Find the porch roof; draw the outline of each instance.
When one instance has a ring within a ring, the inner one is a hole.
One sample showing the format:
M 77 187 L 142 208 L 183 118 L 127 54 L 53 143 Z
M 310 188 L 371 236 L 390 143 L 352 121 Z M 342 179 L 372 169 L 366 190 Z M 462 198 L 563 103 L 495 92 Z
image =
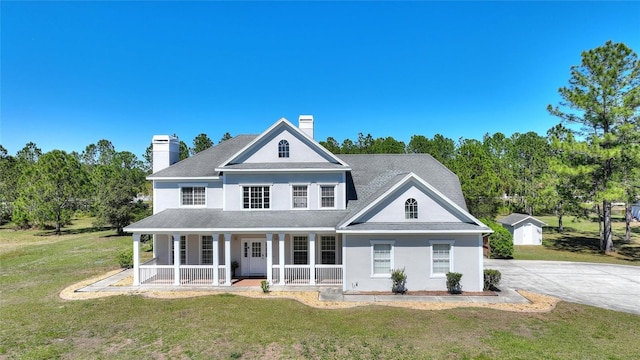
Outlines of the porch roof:
M 141 233 L 161 233 L 188 232 L 192 233 L 215 232 L 274 232 L 285 231 L 289 232 L 300 231 L 335 231 L 336 224 L 347 215 L 347 211 L 341 210 L 295 211 L 224 211 L 220 209 L 167 209 L 128 226 L 124 230 L 128 232 Z
M 490 228 L 480 226 L 470 223 L 448 223 L 440 222 L 436 223 L 418 222 L 402 222 L 400 223 L 364 223 L 354 224 L 338 230 L 339 233 L 357 232 L 364 233 L 370 232 L 381 233 L 459 233 L 476 234 L 493 232 Z

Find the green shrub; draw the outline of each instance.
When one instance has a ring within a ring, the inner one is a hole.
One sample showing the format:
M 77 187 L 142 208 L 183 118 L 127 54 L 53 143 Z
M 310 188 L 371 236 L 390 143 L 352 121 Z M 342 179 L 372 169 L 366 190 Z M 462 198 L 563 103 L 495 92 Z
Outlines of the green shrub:
M 492 220 L 486 219 L 481 220 L 494 231 L 489 237 L 489 243 L 491 251 L 490 258 L 505 259 L 513 259 L 513 238 L 510 232 L 500 224 Z
M 453 294 L 460 294 L 462 291 L 462 287 L 460 283 L 463 274 L 455 272 L 447 272 L 446 275 L 447 280 L 446 283 L 448 291 Z
M 269 293 L 270 291 L 270 286 L 268 281 L 264 280 L 261 281 L 261 286 L 263 293 Z
M 489 269 L 485 269 L 484 272 L 484 290 L 492 290 L 496 289 L 501 280 L 501 273 L 499 270 Z
M 392 287 L 392 292 L 398 294 L 403 294 L 407 292 L 406 285 L 407 276 L 405 272 L 404 268 L 402 269 L 394 269 L 391 271 Z
M 128 269 L 133 267 L 133 250 L 130 248 L 127 249 L 122 251 L 117 255 L 117 260 L 121 268 Z

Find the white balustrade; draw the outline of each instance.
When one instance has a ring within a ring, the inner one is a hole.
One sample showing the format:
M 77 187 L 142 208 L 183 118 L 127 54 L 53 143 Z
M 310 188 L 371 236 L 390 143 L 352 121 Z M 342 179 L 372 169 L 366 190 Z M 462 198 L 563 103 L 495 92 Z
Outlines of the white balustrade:
M 343 277 L 342 272 L 343 268 L 342 265 L 316 265 L 315 270 L 316 284 L 342 284 Z

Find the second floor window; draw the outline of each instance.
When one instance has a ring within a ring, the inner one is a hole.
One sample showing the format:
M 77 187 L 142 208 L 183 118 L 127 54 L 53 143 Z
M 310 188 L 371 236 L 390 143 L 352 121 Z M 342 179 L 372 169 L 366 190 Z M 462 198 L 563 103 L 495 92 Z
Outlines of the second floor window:
M 289 145 L 288 141 L 283 139 L 282 141 L 281 139 L 278 145 L 278 157 L 281 158 L 289 158 Z
M 205 187 L 181 187 L 182 197 L 182 205 L 205 205 Z
M 328 186 L 324 185 L 320 187 L 321 197 L 321 207 L 324 208 L 334 208 L 335 206 L 335 186 L 331 185 Z
M 307 208 L 307 186 L 305 185 L 297 185 L 292 187 L 292 194 L 293 208 Z
M 269 209 L 270 207 L 269 186 L 243 186 L 243 209 Z

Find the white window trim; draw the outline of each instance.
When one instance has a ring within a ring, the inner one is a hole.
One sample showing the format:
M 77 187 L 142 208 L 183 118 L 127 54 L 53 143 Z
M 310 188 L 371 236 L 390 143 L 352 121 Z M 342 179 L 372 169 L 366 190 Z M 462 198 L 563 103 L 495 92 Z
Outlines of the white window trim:
M 328 210 L 337 209 L 337 183 L 318 183 L 318 209 L 323 210 Z M 333 186 L 334 190 L 334 206 L 332 207 L 323 207 L 322 204 L 322 187 L 330 187 L 328 186 Z
M 323 250 L 322 247 L 322 238 L 325 237 L 333 237 L 334 249 L 335 250 L 332 250 L 334 253 L 335 264 L 327 264 L 330 265 L 335 265 L 339 264 L 338 257 L 338 239 L 336 235 L 334 234 L 321 234 L 317 236 L 318 242 L 317 240 L 318 246 L 318 251 L 315 252 L 320 255 L 319 256 L 319 261 L 315 262 L 318 264 L 324 265 L 322 257 L 322 255 L 325 250 Z
M 311 261 L 310 256 L 311 252 L 310 250 L 310 246 L 309 235 L 295 234 L 291 234 L 293 235 L 290 235 L 291 244 L 290 249 L 290 254 L 291 264 L 294 265 L 305 266 L 303 265 L 309 266 Z M 307 264 L 295 264 L 294 256 L 295 252 L 294 250 L 295 246 L 295 242 L 294 237 L 305 237 L 307 240 Z
M 199 248 L 200 246 L 199 257 L 199 264 L 202 265 L 203 265 L 203 252 L 204 248 L 203 246 L 205 237 L 206 237 L 210 238 L 211 242 L 212 264 L 206 264 L 208 265 L 212 265 L 213 263 L 213 236 L 209 235 L 201 235 L 200 237 L 200 241 Z
M 189 246 L 188 235 L 181 235 L 180 238 L 180 243 L 182 242 L 182 238 L 184 238 L 185 246 L 185 261 L 180 263 L 180 265 L 187 265 L 189 261 Z M 171 250 L 172 248 L 171 254 L 172 256 L 171 261 L 171 265 L 175 265 L 174 261 L 175 257 L 174 252 L 175 252 L 173 235 L 170 237 L 171 243 Z M 177 250 L 181 251 L 181 248 Z
M 310 187 L 310 183 L 291 183 L 290 186 L 290 204 L 291 210 L 308 210 L 310 205 L 309 200 L 310 202 L 310 195 L 309 197 L 310 191 L 309 192 Z M 306 204 L 307 206 L 303 208 L 298 208 L 294 207 L 293 190 L 294 186 L 305 186 L 307 189 L 306 194 L 307 192 L 306 199 Z
M 208 184 L 206 183 L 179 183 L 178 186 L 179 190 L 178 195 L 179 199 L 178 200 L 180 207 L 189 208 L 200 208 L 207 207 L 208 201 Z M 205 200 L 203 205 L 183 205 L 182 200 L 183 202 L 183 198 L 182 189 L 182 188 L 186 187 L 192 187 L 190 188 L 202 187 L 204 188 L 204 192 Z
M 454 272 L 454 246 L 455 240 L 429 240 L 430 263 L 430 278 L 442 278 L 446 277 L 446 274 L 440 273 L 434 274 L 433 267 L 434 260 L 433 257 L 433 244 L 450 244 L 449 257 L 449 272 Z
M 392 273 L 386 274 L 376 274 L 374 267 L 374 245 L 379 244 L 387 244 L 391 245 L 390 254 L 390 270 L 394 270 L 394 256 L 395 240 L 370 240 L 370 244 L 371 252 L 370 250 L 371 272 L 371 278 L 390 278 Z
M 243 184 L 239 184 L 240 190 L 240 209 L 243 211 L 269 211 L 273 209 L 273 196 L 272 198 L 273 190 L 273 184 L 269 184 L 259 183 L 257 184 L 245 183 Z M 269 208 L 244 208 L 244 187 L 269 187 Z

